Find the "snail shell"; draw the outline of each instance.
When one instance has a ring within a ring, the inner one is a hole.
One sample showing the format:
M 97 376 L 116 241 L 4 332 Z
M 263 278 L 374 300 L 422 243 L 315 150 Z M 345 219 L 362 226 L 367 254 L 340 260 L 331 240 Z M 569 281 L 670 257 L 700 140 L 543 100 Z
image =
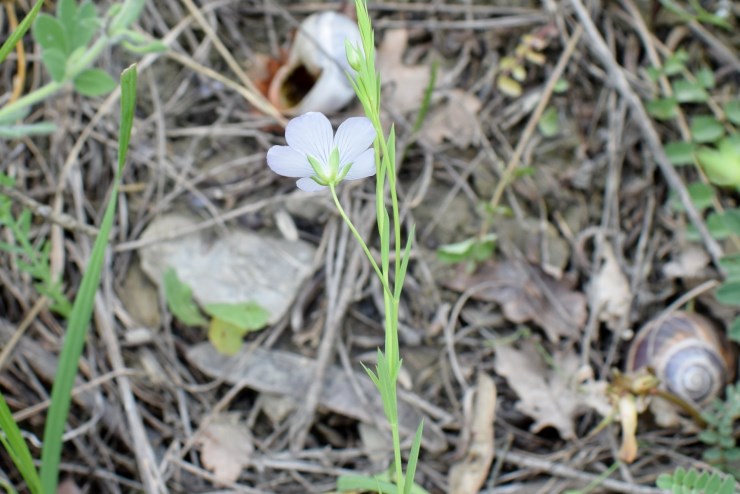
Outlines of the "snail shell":
M 355 96 L 354 90 L 347 78 L 346 72 L 352 73 L 346 58 L 345 49 L 345 39 L 354 45 L 360 44 L 360 34 L 357 25 L 345 15 L 329 11 L 308 16 L 302 23 L 295 37 L 286 63 L 276 72 L 268 90 L 268 98 L 275 107 L 286 115 L 295 115 L 311 111 L 332 113 L 347 105 Z
M 629 348 L 626 364 L 626 372 L 635 371 L 645 367 L 652 368 L 662 385 L 670 392 L 697 406 L 704 405 L 721 394 L 727 384 L 735 377 L 736 358 L 728 342 L 711 321 L 697 314 L 679 311 L 649 323 L 638 332 Z

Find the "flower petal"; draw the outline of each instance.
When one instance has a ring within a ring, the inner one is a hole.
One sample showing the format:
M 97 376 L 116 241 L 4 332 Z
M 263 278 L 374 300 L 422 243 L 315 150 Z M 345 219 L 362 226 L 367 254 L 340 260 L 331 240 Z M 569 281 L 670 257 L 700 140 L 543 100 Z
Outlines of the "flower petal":
M 340 155 L 340 164 L 344 165 L 350 162 L 354 162 L 356 157 L 365 151 L 373 142 L 376 137 L 376 133 L 370 120 L 365 117 L 352 117 L 344 121 L 339 127 L 333 141 L 333 147 L 338 147 Z
M 285 137 L 289 146 L 298 152 L 306 155 L 310 155 L 316 158 L 323 164 L 328 163 L 329 155 L 332 149 L 333 131 L 331 124 L 326 116 L 318 112 L 309 112 L 290 120 L 285 131 Z
M 297 187 L 302 190 L 309 192 L 314 192 L 323 190 L 327 188 L 326 186 L 322 186 L 315 182 L 312 178 L 308 177 L 300 178 L 296 183 Z
M 350 169 L 344 179 L 347 180 L 353 180 L 365 178 L 376 174 L 376 166 L 375 162 L 374 149 L 370 148 L 355 158 Z
M 266 157 L 268 166 L 276 173 L 283 176 L 292 177 L 305 177 L 314 174 L 314 171 L 307 159 L 305 155 L 300 153 L 289 146 L 272 146 L 268 151 Z

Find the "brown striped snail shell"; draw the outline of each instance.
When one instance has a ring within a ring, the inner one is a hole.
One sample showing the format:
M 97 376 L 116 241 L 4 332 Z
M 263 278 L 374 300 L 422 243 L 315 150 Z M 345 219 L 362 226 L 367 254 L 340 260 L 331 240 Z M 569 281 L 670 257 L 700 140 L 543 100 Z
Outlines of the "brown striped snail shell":
M 697 406 L 703 406 L 720 395 L 726 386 L 734 377 L 737 363 L 735 355 L 727 340 L 710 320 L 697 314 L 679 311 L 650 322 L 638 332 L 629 348 L 625 367 L 627 372 L 635 371 L 647 367 L 652 369 L 664 388 L 673 394 Z

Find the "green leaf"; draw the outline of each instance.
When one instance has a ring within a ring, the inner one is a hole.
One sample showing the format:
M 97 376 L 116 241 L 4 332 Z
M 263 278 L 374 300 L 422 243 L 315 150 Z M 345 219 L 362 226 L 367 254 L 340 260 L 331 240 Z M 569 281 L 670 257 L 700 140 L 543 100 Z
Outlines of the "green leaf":
M 74 31 L 70 34 L 71 42 L 71 50 L 81 47 L 86 47 L 89 43 L 96 32 L 100 29 L 102 22 L 97 13 L 95 5 L 91 2 L 87 1 L 79 6 Z
M 68 52 L 69 43 L 64 28 L 59 20 L 48 14 L 40 14 L 34 23 L 32 30 L 32 34 L 35 41 L 44 49 L 53 48 L 59 50 L 66 55 Z
M 145 0 L 125 0 L 120 9 L 113 18 L 110 24 L 109 31 L 114 37 L 128 28 L 137 20 L 145 4 Z
M 122 46 L 130 52 L 140 54 L 160 52 L 164 52 L 168 49 L 166 44 L 158 40 L 154 40 L 141 33 L 129 30 L 125 30 L 122 34 L 123 39 Z
M 236 354 L 241 347 L 243 337 L 245 332 L 240 328 L 230 323 L 217 318 L 214 318 L 211 322 L 208 329 L 208 336 L 209 340 L 216 350 L 221 353 L 230 356 Z
M 736 99 L 728 102 L 724 105 L 724 111 L 728 120 L 736 125 L 740 125 L 740 99 Z
M 662 120 L 667 120 L 673 118 L 677 115 L 678 103 L 675 97 L 669 98 L 660 98 L 649 101 L 646 106 L 648 113 L 657 119 Z
M 700 147 L 696 152 L 697 159 L 702 168 L 711 182 L 717 185 L 723 186 L 736 187 L 740 186 L 740 135 L 727 137 L 719 141 L 717 148 L 706 146 Z
M 707 115 L 693 117 L 691 120 L 690 127 L 693 140 L 698 143 L 713 143 L 720 139 L 724 134 L 724 128 L 721 123 L 716 120 L 713 116 Z
M 565 79 L 561 78 L 556 82 L 553 88 L 553 93 L 557 94 L 561 94 L 566 92 L 569 88 L 569 82 Z
M 93 97 L 102 95 L 111 92 L 117 85 L 116 81 L 106 72 L 100 69 L 85 69 L 74 80 L 74 86 L 76 91 L 85 96 Z
M 497 236 L 494 234 L 488 234 L 481 239 L 474 237 L 456 243 L 448 244 L 441 246 L 437 249 L 437 258 L 444 262 L 455 263 L 465 261 L 482 261 L 488 258 L 492 254 L 496 244 Z
M 1 392 L 0 395 L 0 436 L 0 442 L 6 451 L 33 494 L 42 494 L 41 485 L 37 470 L 34 465 L 33 458 L 17 424 L 14 419 L 11 411 Z
M 719 287 L 715 293 L 715 296 L 718 301 L 726 305 L 736 306 L 740 306 L 740 281 L 736 282 L 726 282 Z
M 53 80 L 58 82 L 63 80 L 66 72 L 66 67 L 67 57 L 61 50 L 54 48 L 47 48 L 42 51 L 42 61 L 49 72 Z
M 676 100 L 681 103 L 696 103 L 707 102 L 709 95 L 705 88 L 697 82 L 692 82 L 685 79 L 678 80 L 673 83 L 673 88 Z
M 676 75 L 685 69 L 685 65 L 689 58 L 689 55 L 687 51 L 683 49 L 679 49 L 665 61 L 663 68 L 663 73 L 668 76 Z
M 715 195 L 714 188 L 710 185 L 699 182 L 694 182 L 687 185 L 687 190 L 695 207 L 701 211 L 712 205 Z M 684 211 L 683 205 L 676 194 L 671 194 L 671 203 L 676 211 Z
M 732 208 L 725 210 L 722 216 L 725 223 L 729 231 L 730 231 L 736 235 L 740 235 L 740 208 Z
M 735 494 L 735 480 L 732 476 L 727 476 L 722 483 L 719 490 L 718 489 L 717 494 Z
M 715 79 L 713 71 L 706 67 L 702 67 L 695 75 L 698 83 L 703 87 L 707 89 L 712 89 L 715 85 Z
M 719 265 L 725 272 L 728 280 L 740 281 L 740 254 L 732 254 L 730 255 L 726 255 L 719 259 Z
M 203 307 L 204 311 L 214 318 L 230 324 L 238 328 L 243 332 L 256 330 L 265 326 L 268 322 L 270 317 L 270 313 L 256 302 L 246 302 L 237 304 L 217 303 L 205 304 Z
M 175 270 L 170 267 L 165 272 L 163 276 L 163 282 L 165 297 L 169 309 L 178 320 L 189 326 L 205 326 L 209 323 L 201 314 L 192 296 L 192 291 L 190 287 L 179 279 Z
M 36 18 L 45 0 L 37 0 L 33 7 L 16 28 L 0 47 L 0 63 L 3 62 L 32 25 Z
M 63 435 L 71 401 L 71 394 L 77 372 L 80 357 L 85 341 L 112 227 L 115 216 L 122 167 L 127 153 L 131 130 L 130 122 L 124 121 L 123 115 L 134 112 L 135 100 L 129 97 L 129 93 L 122 91 L 121 104 L 121 123 L 119 127 L 119 166 L 100 227 L 68 320 L 67 328 L 52 389 L 51 404 L 47 414 L 44 432 L 40 474 L 42 486 L 41 492 L 54 494 L 57 490 Z M 136 86 L 136 70 L 130 68 L 121 73 L 122 84 Z
M 71 35 L 74 31 L 76 27 L 77 11 L 77 0 L 58 0 L 57 5 L 57 18 L 60 22 L 68 35 Z
M 670 162 L 675 166 L 694 164 L 694 154 L 696 147 L 695 143 L 683 141 L 674 141 L 668 143 L 664 146 L 664 150 Z
M 559 117 L 557 109 L 555 107 L 549 106 L 543 113 L 538 123 L 538 129 L 543 136 L 547 138 L 556 136 L 560 130 L 559 121 Z

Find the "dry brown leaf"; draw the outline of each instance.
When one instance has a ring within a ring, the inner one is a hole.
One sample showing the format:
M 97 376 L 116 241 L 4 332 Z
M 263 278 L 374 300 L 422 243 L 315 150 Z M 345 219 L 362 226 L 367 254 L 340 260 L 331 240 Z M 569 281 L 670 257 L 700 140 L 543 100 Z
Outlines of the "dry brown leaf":
M 698 278 L 706 275 L 707 267 L 710 263 L 710 259 L 704 248 L 693 245 L 689 245 L 682 249 L 678 255 L 672 257 L 672 260 L 664 265 L 662 269 L 664 276 L 670 279 L 681 278 Z
M 549 368 L 533 342 L 524 341 L 519 349 L 512 346 L 503 346 L 497 349 L 494 361 L 495 371 L 506 379 L 509 385 L 521 399 L 516 406 L 518 410 L 535 420 L 530 429 L 535 433 L 549 426 L 556 428 L 563 439 L 575 439 L 574 419 L 588 408 L 587 397 L 578 391 L 579 385 L 577 379 L 579 364 L 579 357 L 572 352 L 564 353 L 555 353 L 552 357 L 554 365 Z
M 459 89 L 453 89 L 447 93 L 445 103 L 431 111 L 420 133 L 433 144 L 439 144 L 446 139 L 460 148 L 466 148 L 479 142 L 480 136 L 480 130 L 477 118 L 477 114 L 481 107 L 481 102 L 476 96 Z
M 253 451 L 252 437 L 245 425 L 239 421 L 238 414 L 227 414 L 215 417 L 202 431 L 199 440 L 201 451 L 201 459 L 205 467 L 212 472 L 217 479 L 226 484 L 234 483 L 238 478 L 242 470 L 248 463 Z
M 378 57 L 378 70 L 383 76 L 383 101 L 389 107 L 400 113 L 405 113 L 420 108 L 424 93 L 429 84 L 431 74 L 430 67 L 424 65 L 410 66 L 403 63 L 402 58 L 407 46 L 408 34 L 407 29 L 392 29 L 386 31 L 377 53 Z
M 448 287 L 462 292 L 475 285 L 483 283 L 488 285 L 474 292 L 472 297 L 481 300 L 492 301 L 500 304 L 507 319 L 517 323 L 523 323 L 532 321 L 544 330 L 549 340 L 555 342 L 561 337 L 578 337 L 586 321 L 586 298 L 582 293 L 572 290 L 564 281 L 555 279 L 545 273 L 538 267 L 524 262 L 510 261 L 495 263 L 491 261 L 481 265 L 475 273 L 471 274 L 466 273 L 463 266 L 454 277 L 442 282 Z
M 450 494 L 473 494 L 478 492 L 488 477 L 489 470 L 494 457 L 494 426 L 497 397 L 495 383 L 487 374 L 479 373 L 476 388 L 476 396 L 472 419 L 472 440 L 464 459 L 451 467 L 449 477 Z
M 61 481 L 57 489 L 56 494 L 82 494 L 82 491 L 72 478 L 68 478 Z
M 629 312 L 633 296 L 627 279 L 620 267 L 612 248 L 609 244 L 605 244 L 603 254 L 603 263 L 600 270 L 594 277 L 590 286 L 592 306 L 590 310 L 597 311 L 600 320 L 604 322 L 609 329 L 614 330 L 618 329 L 620 322 L 625 319 Z

